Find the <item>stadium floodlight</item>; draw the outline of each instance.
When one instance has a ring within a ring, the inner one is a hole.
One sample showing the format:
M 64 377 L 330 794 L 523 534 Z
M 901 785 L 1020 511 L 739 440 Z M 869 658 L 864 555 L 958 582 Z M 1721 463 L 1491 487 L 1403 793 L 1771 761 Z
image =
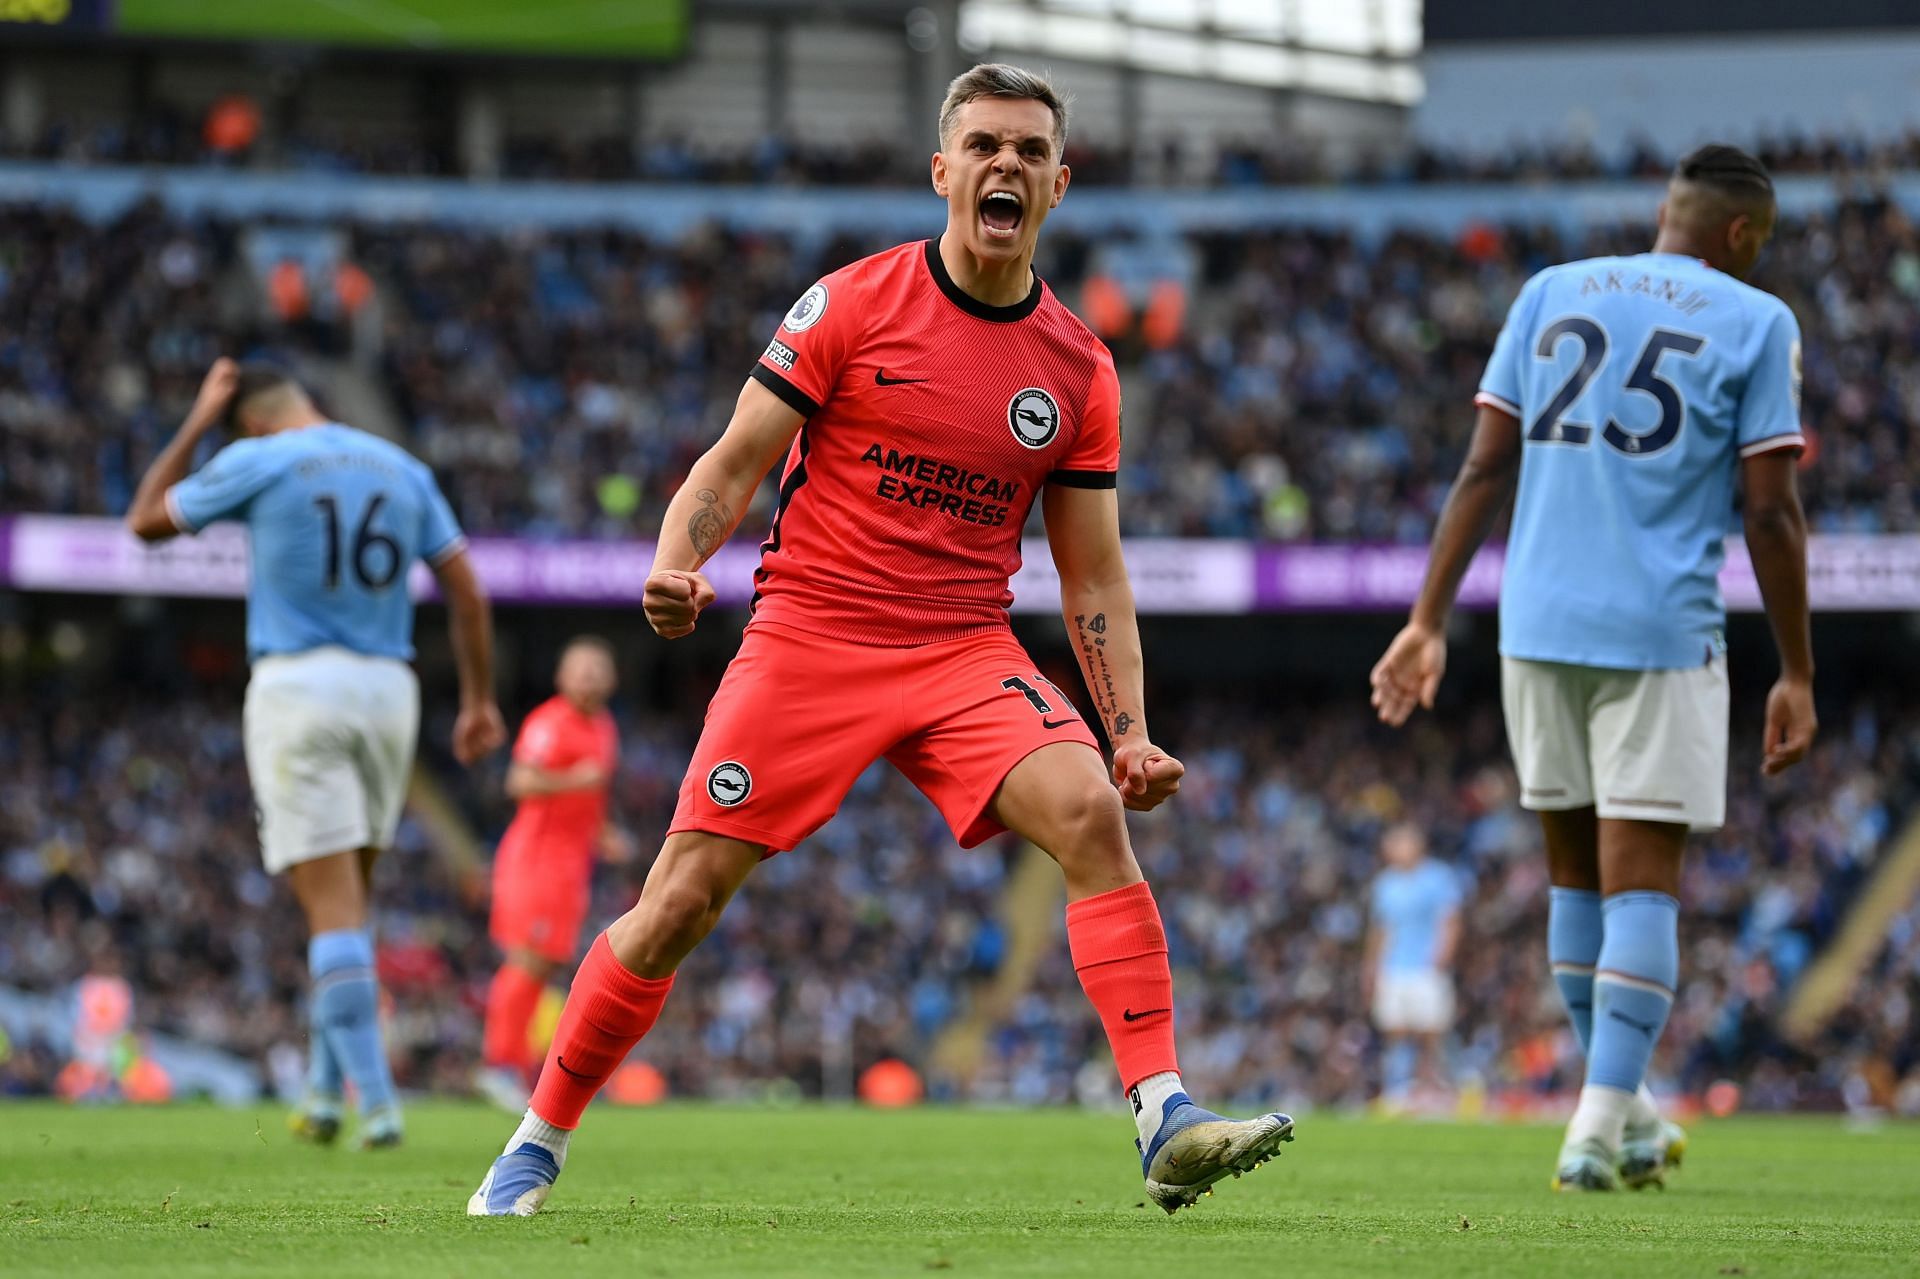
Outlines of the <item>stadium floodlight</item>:
M 1421 48 L 1420 0 L 965 0 L 960 9 L 958 40 L 968 51 L 981 54 L 1002 50 L 1116 64 L 1169 74 L 1405 106 L 1420 100 L 1425 84 L 1416 62 Z

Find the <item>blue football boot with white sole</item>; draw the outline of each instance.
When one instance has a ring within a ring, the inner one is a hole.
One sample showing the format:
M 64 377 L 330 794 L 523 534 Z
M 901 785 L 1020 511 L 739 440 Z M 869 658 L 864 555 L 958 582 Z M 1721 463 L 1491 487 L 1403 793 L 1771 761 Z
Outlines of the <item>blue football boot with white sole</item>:
M 1232 1120 L 1198 1107 L 1183 1093 L 1175 1093 L 1163 1104 L 1161 1125 L 1150 1142 L 1140 1149 L 1148 1196 L 1169 1215 L 1196 1202 L 1203 1195 L 1210 1195 L 1213 1184 L 1230 1175 L 1236 1178 L 1274 1157 L 1282 1144 L 1293 1140 L 1294 1121 L 1286 1114 L 1272 1113 L 1247 1120 Z
M 496 1158 L 483 1181 L 467 1202 L 467 1216 L 533 1216 L 539 1211 L 559 1174 L 559 1164 L 548 1150 L 531 1142 L 524 1142 L 512 1151 Z

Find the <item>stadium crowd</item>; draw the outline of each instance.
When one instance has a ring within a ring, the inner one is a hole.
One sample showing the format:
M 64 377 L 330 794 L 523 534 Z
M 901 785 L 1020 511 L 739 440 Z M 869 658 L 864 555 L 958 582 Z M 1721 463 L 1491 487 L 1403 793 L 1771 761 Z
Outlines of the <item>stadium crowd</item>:
M 1665 176 L 1678 156 L 1642 136 L 1606 152 L 1581 137 L 1519 138 L 1485 151 L 1420 140 L 1398 147 L 1335 147 L 1312 135 L 1282 132 L 1206 145 L 1171 136 L 1134 147 L 1072 139 L 1066 157 L 1081 185 L 1144 187 L 1228 187 L 1354 183 L 1512 182 Z M 446 177 L 465 173 L 451 130 L 428 130 L 412 135 L 280 121 L 244 95 L 228 95 L 202 111 L 152 101 L 136 117 L 79 124 L 60 120 L 27 137 L 0 132 L 0 158 L 95 164 L 206 166 L 257 170 Z M 511 132 L 502 149 L 497 177 L 515 180 L 858 186 L 912 186 L 926 181 L 927 151 L 875 136 L 830 142 L 772 134 L 748 143 L 697 142 L 669 127 L 641 137 Z M 1740 139 L 1776 174 L 1830 174 L 1920 169 L 1920 128 L 1893 134 L 1764 132 Z
M 1359 991 L 1366 885 L 1378 868 L 1376 839 L 1393 820 L 1415 820 L 1469 885 L 1451 1072 L 1464 1088 L 1518 1101 L 1578 1086 L 1577 1052 L 1547 977 L 1544 947 L 1545 881 L 1535 822 L 1519 810 L 1493 710 L 1426 721 L 1402 737 L 1371 725 L 1363 705 L 1323 704 L 1276 717 L 1203 700 L 1164 711 L 1162 735 L 1187 758 L 1190 779 L 1175 804 L 1135 822 L 1136 845 L 1164 909 L 1179 994 L 1185 1076 L 1204 1095 L 1242 1104 L 1361 1104 L 1376 1086 L 1377 1051 Z M 86 973 L 125 973 L 135 993 L 135 1024 L 223 1049 L 256 1064 L 273 1086 L 296 1087 L 305 1028 L 302 928 L 290 895 L 260 870 L 230 674 L 127 699 L 56 690 L 7 698 L 0 713 L 0 970 L 13 985 L 58 995 Z M 933 810 L 888 769 L 875 769 L 820 836 L 761 867 L 687 966 L 660 1025 L 639 1052 L 680 1096 L 847 1095 L 857 1070 L 896 1055 L 927 1071 L 932 1094 L 1020 1102 L 1112 1100 L 1105 1046 L 1057 935 L 1012 1011 L 991 1026 L 980 1072 L 964 1081 L 931 1067 L 930 1047 L 1008 958 L 1001 912 L 1011 841 L 959 851 Z M 1878 699 L 1833 725 L 1802 772 L 1762 785 L 1738 737 L 1729 826 L 1691 853 L 1685 883 L 1685 985 L 1655 1067 L 1661 1088 L 1695 1091 L 1722 1077 L 1742 1082 L 1750 1106 L 1834 1105 L 1866 1088 L 1886 1103 L 1920 1109 L 1920 1061 L 1912 1028 L 1920 986 L 1920 911 L 1908 915 L 1831 1031 L 1812 1051 L 1781 1042 L 1773 1019 L 1905 812 L 1920 769 L 1920 717 Z M 476 1058 L 491 952 L 481 874 L 446 855 L 411 818 L 376 878 L 376 924 L 398 1082 L 411 1090 L 464 1091 Z M 627 717 L 615 807 L 647 849 L 664 829 L 691 739 L 690 717 Z M 477 830 L 496 836 L 506 817 L 496 771 L 461 780 L 430 754 Z M 16 1042 L 0 1066 L 0 1095 L 49 1091 L 59 1064 L 43 1044 Z M 603 925 L 637 892 L 640 866 L 602 872 L 593 919 Z
M 817 245 L 712 226 L 672 243 L 621 230 L 491 232 L 426 224 L 349 225 L 343 231 L 179 217 L 149 203 L 104 226 L 47 207 L 0 207 L 0 510 L 118 514 L 216 354 L 266 353 L 361 375 L 387 399 L 404 442 L 435 466 L 469 531 L 535 537 L 648 535 L 787 306 L 816 276 L 879 245 L 849 237 Z M 1574 1049 L 1544 972 L 1544 874 L 1491 711 L 1386 736 L 1355 706 L 1292 708 L 1281 718 L 1204 702 L 1164 714 L 1162 730 L 1194 771 L 1179 801 L 1135 827 L 1174 945 L 1188 1078 L 1206 1097 L 1250 1103 L 1358 1103 L 1377 1078 L 1357 970 L 1376 838 L 1389 821 L 1411 817 L 1472 884 L 1467 914 L 1462 966 L 1454 1074 L 1513 1096 L 1573 1085 Z M 1130 534 L 1420 542 L 1427 537 L 1471 423 L 1470 398 L 1508 302 L 1531 271 L 1571 257 L 1644 248 L 1646 227 L 1607 228 L 1572 241 L 1543 226 L 1476 226 L 1451 239 L 1406 230 L 1378 243 L 1309 228 L 1190 238 L 1161 256 L 1193 264 L 1172 323 L 1108 276 L 1111 245 L 1051 236 L 1042 272 L 1092 314 L 1116 350 L 1129 395 L 1124 514 Z M 126 698 L 45 686 L 0 701 L 0 973 L 25 988 L 58 993 L 86 973 L 125 973 L 143 1026 L 219 1047 L 290 1079 L 305 1031 L 299 913 L 259 869 L 232 669 Z M 855 1070 L 891 1054 L 929 1068 L 929 1048 L 1007 957 L 998 911 L 1010 849 L 956 850 L 931 809 L 884 770 L 863 780 L 838 821 L 808 847 L 763 866 L 695 958 L 644 1054 L 681 1094 L 844 1093 Z M 1766 786 L 1738 765 L 1727 830 L 1701 843 L 1687 870 L 1686 985 L 1656 1066 L 1664 1087 L 1740 1079 L 1752 1105 L 1828 1104 L 1861 1094 L 1920 1111 L 1920 909 L 1906 915 L 1826 1041 L 1810 1049 L 1780 1042 L 1774 1018 L 1908 807 L 1920 763 L 1920 717 L 1877 701 L 1834 723 L 1804 770 Z M 1789 301 L 1805 329 L 1806 499 L 1816 529 L 1919 531 L 1920 238 L 1898 205 L 1858 192 L 1828 214 L 1784 221 L 1754 281 Z M 378 930 L 400 1082 L 418 1090 L 466 1088 L 492 956 L 480 880 L 409 822 L 379 879 Z M 968 1081 L 931 1077 L 934 1092 L 1023 1102 L 1110 1096 L 1103 1041 L 1057 944 Z M 886 166 L 881 154 L 690 157 L 664 145 L 644 173 L 530 144 L 509 149 L 510 169 L 559 177 L 852 181 Z M 694 718 L 630 719 L 615 803 L 645 847 L 666 826 Z M 1440 156 L 1388 181 L 1661 171 L 1651 154 L 1617 169 L 1555 152 L 1485 166 Z M 0 1092 L 47 1091 L 58 1067 L 41 1044 L 0 1045 Z M 1221 182 L 1312 179 L 1315 161 L 1229 148 Z M 450 785 L 483 835 L 505 825 L 496 775 Z M 1781 170 L 1833 167 L 1825 143 L 1786 145 L 1769 159 Z M 638 869 L 604 874 L 595 918 L 607 920 L 633 892 Z M 108 157 L 192 162 L 186 131 Z M 1853 159 L 1908 168 L 1920 164 L 1920 135 L 1899 152 Z
M 1187 756 L 1193 771 L 1176 804 L 1136 824 L 1136 845 L 1162 904 L 1180 985 L 1184 1076 L 1203 1094 L 1261 1103 L 1361 1103 L 1379 1083 L 1359 973 L 1370 879 L 1379 871 L 1378 838 L 1393 821 L 1412 820 L 1467 886 L 1451 1071 L 1458 1082 L 1517 1099 L 1579 1087 L 1579 1052 L 1545 972 L 1546 877 L 1536 819 L 1519 809 L 1497 709 L 1486 704 L 1461 718 L 1420 721 L 1396 738 L 1342 706 L 1319 708 L 1282 730 L 1255 716 L 1205 706 L 1183 725 L 1199 739 Z M 1799 776 L 1762 784 L 1751 755 L 1758 728 L 1737 724 L 1728 826 L 1691 846 L 1683 886 L 1683 990 L 1654 1065 L 1662 1089 L 1696 1094 L 1721 1077 L 1743 1081 L 1749 1106 L 1831 1105 L 1866 1056 L 1848 1028 L 1849 1051 L 1806 1052 L 1781 1041 L 1774 1023 L 1794 982 L 1831 934 L 1907 805 L 1920 771 L 1920 721 L 1865 703 L 1826 735 Z M 1061 1097 L 1102 1038 L 1084 1011 L 1065 956 L 1054 956 L 1000 1055 L 1010 1073 L 1031 1072 L 1023 1091 Z M 1895 991 L 1915 980 L 1890 954 L 1873 983 L 1856 992 L 1886 1069 L 1920 1089 L 1920 1068 Z
M 149 203 L 104 227 L 44 209 L 0 205 L 0 485 L 6 510 L 119 513 L 147 459 L 172 430 L 210 359 L 222 351 L 357 359 L 392 407 L 393 426 L 435 469 L 472 532 L 613 537 L 651 534 L 687 465 L 720 428 L 744 377 L 788 303 L 818 275 L 879 245 L 843 237 L 808 251 L 784 237 L 708 227 L 672 243 L 621 230 L 497 233 L 435 225 L 358 225 L 310 264 L 268 257 L 254 229 L 214 219 L 179 219 Z M 1408 231 L 1371 245 L 1343 233 L 1300 228 L 1191 238 L 1162 256 L 1194 264 L 1173 319 L 1140 306 L 1111 266 L 1113 245 L 1054 236 L 1042 268 L 1070 299 L 1082 297 L 1117 353 L 1129 399 L 1124 515 L 1129 533 L 1421 542 L 1427 535 L 1472 423 L 1471 395 L 1508 303 L 1534 269 L 1585 254 L 1643 249 L 1647 228 L 1606 228 L 1572 241 L 1545 227 L 1478 225 L 1451 239 Z M 1920 528 L 1913 421 L 1920 420 L 1920 235 L 1896 203 L 1863 193 L 1828 213 L 1784 222 L 1755 279 L 1790 302 L 1805 330 L 1805 421 L 1814 442 L 1803 488 L 1816 529 L 1905 533 Z M 299 228 L 275 227 L 279 244 L 298 244 Z
M 1473 394 L 1509 303 L 1529 274 L 1550 264 L 1600 254 L 1644 252 L 1651 236 L 1645 227 L 1605 227 L 1572 242 L 1549 228 L 1477 226 L 1452 241 L 1402 232 L 1371 248 L 1345 235 L 1300 229 L 1212 236 L 1200 241 L 1206 287 L 1218 306 L 1174 345 L 1138 352 L 1145 404 L 1131 413 L 1136 443 L 1122 484 L 1135 532 L 1425 543 L 1471 431 Z M 1913 485 L 1920 449 L 1909 424 L 1920 420 L 1920 379 L 1911 356 L 1920 340 L 1920 239 L 1907 215 L 1891 201 L 1867 197 L 1841 204 L 1832 215 L 1783 221 L 1753 280 L 1786 300 L 1800 319 L 1804 340 L 1803 420 L 1811 440 L 1802 487 L 1812 525 L 1822 531 L 1912 532 L 1920 523 Z

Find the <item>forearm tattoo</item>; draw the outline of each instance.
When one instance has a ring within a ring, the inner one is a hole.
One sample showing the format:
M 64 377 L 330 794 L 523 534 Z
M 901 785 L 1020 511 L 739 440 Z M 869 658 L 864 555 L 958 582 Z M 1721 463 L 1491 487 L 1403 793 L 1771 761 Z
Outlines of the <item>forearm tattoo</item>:
M 690 540 L 696 552 L 704 559 L 712 554 L 726 539 L 733 527 L 734 517 L 731 509 L 712 489 L 701 489 L 694 495 L 704 505 L 689 518 L 687 529 Z
M 1101 721 L 1108 727 L 1110 737 L 1116 740 L 1127 735 L 1135 721 L 1131 715 L 1120 710 L 1114 678 L 1106 649 L 1107 619 L 1103 611 L 1090 618 L 1083 614 L 1075 616 L 1076 638 L 1085 675 Z

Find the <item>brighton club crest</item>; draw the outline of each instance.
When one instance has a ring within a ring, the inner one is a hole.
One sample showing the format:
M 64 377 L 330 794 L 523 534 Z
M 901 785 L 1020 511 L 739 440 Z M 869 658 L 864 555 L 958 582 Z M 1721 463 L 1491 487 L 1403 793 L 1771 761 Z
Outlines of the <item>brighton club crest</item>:
M 1045 389 L 1030 387 L 1016 393 L 1010 402 L 1008 410 L 1008 420 L 1015 438 L 1023 445 L 1031 449 L 1042 449 L 1055 438 L 1059 430 L 1060 416 L 1056 401 Z
M 707 775 L 706 786 L 710 798 L 719 805 L 730 808 L 739 805 L 749 796 L 752 786 L 752 778 L 745 766 L 735 761 L 726 761 L 715 765 Z

